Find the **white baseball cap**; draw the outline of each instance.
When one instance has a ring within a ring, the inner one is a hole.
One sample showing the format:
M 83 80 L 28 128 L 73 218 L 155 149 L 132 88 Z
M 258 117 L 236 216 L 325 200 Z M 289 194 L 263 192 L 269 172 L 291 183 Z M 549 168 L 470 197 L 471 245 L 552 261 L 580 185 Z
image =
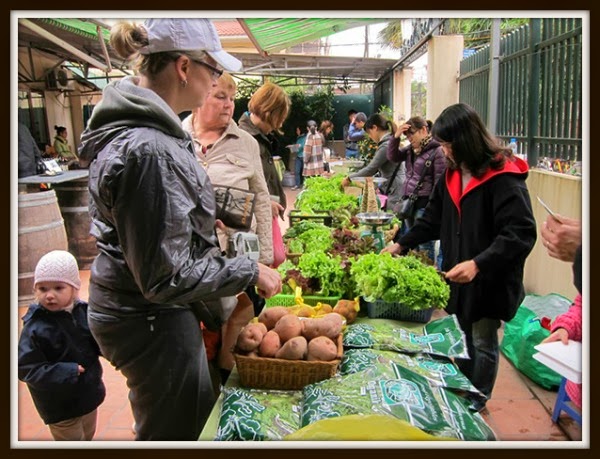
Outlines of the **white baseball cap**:
M 204 51 L 227 71 L 239 71 L 242 67 L 242 62 L 223 50 L 214 24 L 209 19 L 195 18 L 188 19 L 178 18 L 160 18 L 156 19 L 148 19 L 143 23 L 147 31 L 149 44 L 140 50 L 141 54 L 146 55 L 160 52 L 175 51 Z

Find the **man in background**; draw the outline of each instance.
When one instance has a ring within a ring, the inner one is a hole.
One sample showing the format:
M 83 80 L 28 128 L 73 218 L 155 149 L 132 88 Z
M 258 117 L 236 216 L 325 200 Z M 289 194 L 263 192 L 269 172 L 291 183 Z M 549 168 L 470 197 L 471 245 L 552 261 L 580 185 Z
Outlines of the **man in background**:
M 356 141 L 351 141 L 349 138 L 349 130 L 354 120 L 357 111 L 353 109 L 349 109 L 348 114 L 349 122 L 343 126 L 343 138 L 345 145 L 345 158 L 356 158 L 358 154 L 358 146 Z

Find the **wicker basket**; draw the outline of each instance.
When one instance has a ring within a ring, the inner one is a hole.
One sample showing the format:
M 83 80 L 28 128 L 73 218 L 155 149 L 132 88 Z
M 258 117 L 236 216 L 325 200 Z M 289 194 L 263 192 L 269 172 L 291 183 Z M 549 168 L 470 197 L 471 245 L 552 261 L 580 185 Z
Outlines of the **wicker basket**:
M 374 302 L 363 301 L 367 308 L 367 314 L 369 318 L 383 318 L 422 323 L 427 323 L 431 319 L 434 307 L 420 310 L 414 310 L 407 307 L 401 303 L 389 303 L 382 300 L 377 300 Z
M 234 356 L 241 385 L 248 388 L 290 390 L 298 390 L 309 384 L 333 377 L 337 372 L 343 353 L 342 335 L 340 334 L 337 341 L 338 350 L 337 359 L 330 361 L 318 361 L 290 360 L 260 357 L 251 357 L 240 354 L 234 351 Z
M 296 299 L 295 295 L 278 294 L 266 300 L 265 307 L 284 306 L 295 306 L 296 304 L 295 298 Z M 315 306 L 319 303 L 335 306 L 342 296 L 322 297 L 324 296 L 304 296 L 303 294 L 302 298 L 304 303 L 311 306 Z

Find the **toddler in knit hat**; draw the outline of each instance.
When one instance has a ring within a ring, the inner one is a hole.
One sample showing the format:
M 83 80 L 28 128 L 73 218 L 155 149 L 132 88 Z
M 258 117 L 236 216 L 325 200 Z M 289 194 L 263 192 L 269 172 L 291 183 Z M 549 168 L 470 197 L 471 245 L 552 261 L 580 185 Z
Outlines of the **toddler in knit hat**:
M 53 311 L 72 307 L 74 301 L 77 297 L 81 284 L 78 265 L 76 259 L 71 253 L 61 250 L 54 250 L 42 256 L 36 266 L 34 277 L 34 288 L 37 300 L 45 308 Z
M 88 303 L 77 298 L 81 284 L 77 261 L 73 255 L 66 251 L 54 250 L 41 257 L 34 272 L 34 290 L 37 302 L 32 303 L 23 317 L 23 327 L 19 338 L 18 355 L 18 375 L 20 380 L 26 383 L 37 410 L 55 440 L 91 440 L 95 433 L 97 421 L 97 408 L 105 399 L 105 388 L 102 378 L 102 367 L 99 359 L 100 350 L 90 330 L 87 319 Z

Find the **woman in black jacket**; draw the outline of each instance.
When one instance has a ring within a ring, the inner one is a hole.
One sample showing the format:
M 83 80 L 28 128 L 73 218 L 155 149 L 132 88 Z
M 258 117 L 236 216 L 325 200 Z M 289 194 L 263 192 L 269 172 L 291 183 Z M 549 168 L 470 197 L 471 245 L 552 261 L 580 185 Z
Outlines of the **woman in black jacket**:
M 526 162 L 513 156 L 511 150 L 500 145 L 490 134 L 476 112 L 469 105 L 459 103 L 448 107 L 441 113 L 432 128 L 432 133 L 441 145 L 449 165 L 444 178 L 438 182 L 422 216 L 406 235 L 397 235 L 394 243 L 383 251 L 397 254 L 404 253 L 422 242 L 439 238 L 444 255 L 442 268 L 450 285 L 451 293 L 446 312 L 456 315 L 466 336 L 470 359 L 457 359 L 458 367 L 485 396 L 490 398 L 497 373 L 499 360 L 497 331 L 502 322 L 512 320 L 524 296 L 523 278 L 524 264 L 536 241 L 536 226 L 526 182 L 528 167 Z M 481 404 L 475 407 L 480 410 L 486 405 Z
M 118 23 L 111 32 L 111 44 L 123 58 L 140 54 L 138 74 L 107 84 L 82 136 L 80 157 L 89 164 L 90 214 L 99 252 L 91 268 L 88 316 L 91 330 L 106 358 L 126 376 L 135 423 L 137 440 L 196 440 L 214 404 L 214 396 L 199 321 L 218 329 L 236 305 L 235 296 L 252 284 L 267 298 L 281 291 L 281 278 L 276 271 L 245 256 L 223 257 L 215 233 L 215 196 L 210 180 L 196 159 L 191 137 L 183 129 L 177 114 L 201 106 L 222 72 L 219 66 L 235 71 L 242 63 L 223 51 L 214 25 L 208 19 L 149 19 L 142 24 Z

